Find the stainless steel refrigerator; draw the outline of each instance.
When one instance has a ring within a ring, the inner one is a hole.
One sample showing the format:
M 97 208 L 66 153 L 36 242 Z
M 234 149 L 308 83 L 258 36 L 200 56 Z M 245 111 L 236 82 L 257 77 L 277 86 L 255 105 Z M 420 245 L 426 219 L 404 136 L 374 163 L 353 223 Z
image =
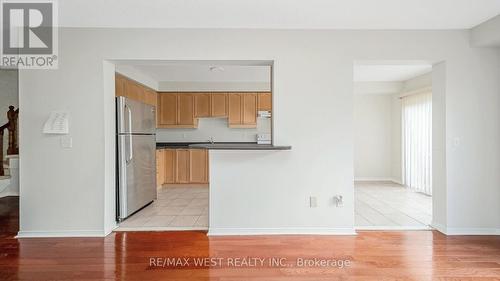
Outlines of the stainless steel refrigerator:
M 117 220 L 122 221 L 157 198 L 156 189 L 156 140 L 155 136 L 156 128 L 156 114 L 154 106 L 149 105 L 123 97 L 116 97 L 117 133 Z

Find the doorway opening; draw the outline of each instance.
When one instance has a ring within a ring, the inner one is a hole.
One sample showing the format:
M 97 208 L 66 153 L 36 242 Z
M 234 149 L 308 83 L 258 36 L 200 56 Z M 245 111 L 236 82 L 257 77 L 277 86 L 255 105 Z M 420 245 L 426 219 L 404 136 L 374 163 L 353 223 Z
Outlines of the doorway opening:
M 117 185 L 116 194 L 117 226 L 116 231 L 187 230 L 208 230 L 210 206 L 210 150 L 241 144 L 272 144 L 272 61 L 182 61 L 142 60 L 115 60 L 109 62 L 105 77 L 114 76 L 114 85 L 108 87 L 117 100 L 116 115 L 117 151 Z M 127 127 L 134 126 L 136 121 L 138 130 L 127 131 Z M 137 116 L 141 119 L 137 120 L 129 116 Z M 152 176 L 156 171 L 156 181 Z
M 432 188 L 432 65 L 424 63 L 376 62 L 354 63 L 354 167 L 355 209 L 355 228 L 384 230 L 391 229 L 429 229 L 432 222 L 433 211 Z
M 19 227 L 19 145 L 18 138 L 19 132 L 18 128 L 19 104 L 19 89 L 18 84 L 19 78 L 19 71 L 16 69 L 0 69 L 0 104 L 0 179 L 0 224 L 4 230 L 10 234 L 17 234 Z

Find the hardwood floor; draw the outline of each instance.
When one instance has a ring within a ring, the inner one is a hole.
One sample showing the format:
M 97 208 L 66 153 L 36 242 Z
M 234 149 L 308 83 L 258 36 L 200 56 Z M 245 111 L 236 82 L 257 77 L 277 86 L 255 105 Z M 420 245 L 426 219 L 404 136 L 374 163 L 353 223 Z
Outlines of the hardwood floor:
M 12 197 L 0 199 L 0 222 L 2 233 L 0 237 L 0 280 L 215 280 L 219 281 L 238 280 L 263 280 L 267 281 L 288 280 L 466 280 L 500 280 L 500 236 L 446 236 L 434 231 L 375 232 L 365 231 L 356 236 L 253 236 L 209 237 L 203 232 L 127 232 L 113 233 L 105 238 L 45 238 L 17 239 L 13 238 L 17 230 L 18 218 L 17 212 L 18 200 Z M 341 269 L 338 265 L 302 267 L 296 266 L 297 258 L 316 258 L 340 261 L 349 260 L 351 264 Z M 195 257 L 206 257 L 221 258 L 222 262 L 213 267 L 197 267 L 193 263 Z M 236 267 L 236 257 L 265 259 L 265 265 Z M 164 266 L 158 258 L 174 258 L 188 258 L 190 265 Z M 287 258 L 283 265 L 272 267 L 267 262 L 272 258 Z M 152 257 L 156 266 L 150 266 Z

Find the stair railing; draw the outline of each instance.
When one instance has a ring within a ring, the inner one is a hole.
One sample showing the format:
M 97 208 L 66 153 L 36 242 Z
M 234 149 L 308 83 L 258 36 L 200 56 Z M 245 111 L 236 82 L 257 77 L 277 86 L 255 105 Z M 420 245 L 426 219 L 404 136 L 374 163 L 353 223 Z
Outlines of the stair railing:
M 0 166 L 0 176 L 4 176 L 5 174 L 3 162 L 4 155 L 4 134 L 6 129 L 8 132 L 8 140 L 7 155 L 16 155 L 19 153 L 18 142 L 18 120 L 19 108 L 15 110 L 15 106 L 9 106 L 9 110 L 7 113 L 8 122 L 1 126 L 0 127 L 0 161 L 2 162 Z

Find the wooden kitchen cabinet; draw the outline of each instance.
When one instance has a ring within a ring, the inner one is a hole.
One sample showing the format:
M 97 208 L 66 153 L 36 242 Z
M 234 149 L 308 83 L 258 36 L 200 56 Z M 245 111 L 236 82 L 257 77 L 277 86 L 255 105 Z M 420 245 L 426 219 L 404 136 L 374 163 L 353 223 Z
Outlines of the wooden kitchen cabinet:
M 157 122 L 158 127 L 167 126 L 177 126 L 177 94 L 158 94 L 158 99 Z
M 242 107 L 241 109 L 242 99 L 241 94 L 228 94 L 228 120 L 229 126 L 237 125 L 241 125 L 242 123 Z
M 256 128 L 257 124 L 257 110 L 271 110 L 272 104 L 271 93 L 204 93 L 159 93 L 157 100 L 158 111 L 157 124 L 157 128 L 197 128 L 199 118 L 216 117 L 228 117 L 228 122 L 230 128 Z
M 161 187 L 165 182 L 165 150 L 163 149 L 157 149 L 156 152 L 156 159 L 157 167 L 156 171 L 157 179 L 157 187 Z
M 144 103 L 155 106 L 157 106 L 157 92 L 151 89 L 147 88 L 143 88 L 144 94 Z
M 195 94 L 161 93 L 158 96 L 157 125 L 158 128 L 196 128 L 198 124 L 198 120 L 195 116 Z
M 242 110 L 243 117 L 242 117 L 244 126 L 255 126 L 256 128 L 257 120 L 257 95 L 255 94 L 243 94 L 243 105 L 242 103 L 243 112 Z
M 228 116 L 227 109 L 227 94 L 216 93 L 212 94 L 211 93 L 210 102 L 210 106 L 211 108 L 210 113 L 211 117 L 224 117 Z
M 176 164 L 176 175 L 175 179 L 176 183 L 189 183 L 190 179 L 190 153 L 189 149 L 176 149 L 176 160 L 175 158 Z
M 176 181 L 176 150 L 174 149 L 164 149 L 164 163 L 165 161 L 164 168 L 164 183 L 175 183 Z
M 194 94 L 195 111 L 195 117 L 211 117 L 211 107 L 210 105 L 211 95 L 207 93 L 202 93 L 198 94 Z
M 216 94 L 202 93 L 194 94 L 195 104 L 195 117 L 199 118 L 208 117 L 227 117 L 227 95 L 218 93 Z
M 229 127 L 240 128 L 255 128 L 257 119 L 257 95 L 252 93 L 246 93 L 244 94 L 228 94 L 228 109 Z
M 204 149 L 189 149 L 190 162 L 189 179 L 190 183 L 208 183 L 208 150 Z
M 197 119 L 195 119 L 194 106 L 194 95 L 192 94 L 178 94 L 177 98 L 178 100 L 178 109 L 177 113 L 178 117 L 178 122 L 177 124 L 181 126 L 191 127 L 195 127 L 197 123 Z
M 117 74 L 115 74 L 115 96 L 125 96 L 125 87 L 126 79 L 124 76 Z
M 271 93 L 258 93 L 257 96 L 257 110 L 260 111 L 271 111 L 272 109 L 272 97 Z
M 160 187 L 164 184 L 195 183 L 208 183 L 209 174 L 208 165 L 208 149 L 179 149 L 167 148 L 165 149 L 157 149 L 156 153 L 157 161 L 157 186 Z
M 157 105 L 157 92 L 137 82 L 117 73 L 115 75 L 115 96 L 124 96 L 128 98 L 148 104 L 155 106 Z
M 125 96 L 130 98 L 131 99 L 139 101 L 144 101 L 144 93 L 140 85 L 139 84 L 127 79 L 126 78 L 125 87 Z

